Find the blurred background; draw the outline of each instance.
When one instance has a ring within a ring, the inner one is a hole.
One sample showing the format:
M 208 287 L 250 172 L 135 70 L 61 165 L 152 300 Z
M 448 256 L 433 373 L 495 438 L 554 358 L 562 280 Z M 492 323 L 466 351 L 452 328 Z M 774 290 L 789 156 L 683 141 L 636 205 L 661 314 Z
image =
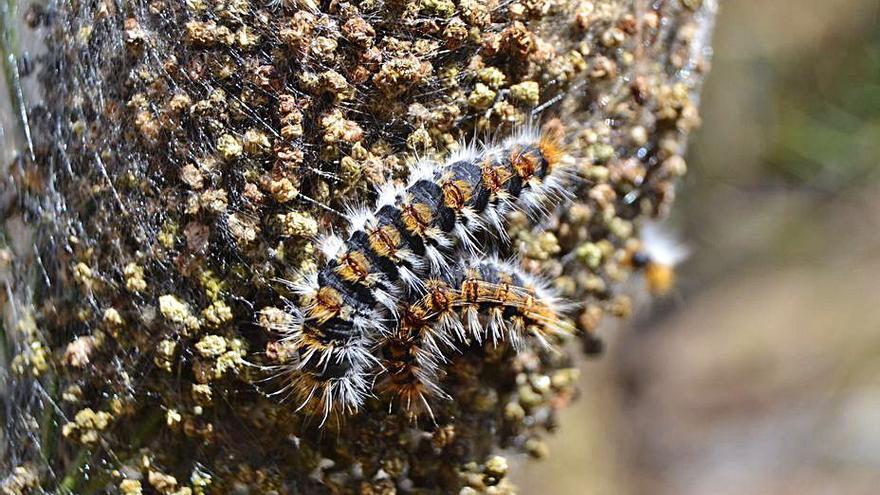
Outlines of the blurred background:
M 691 140 L 688 175 L 671 222 L 691 248 L 692 256 L 681 268 L 677 290 L 664 300 L 642 304 L 635 322 L 602 329 L 609 348 L 605 357 L 583 364 L 581 400 L 562 414 L 562 433 L 549 439 L 550 458 L 525 465 L 517 480 L 523 494 L 877 494 L 880 485 L 880 4 L 877 0 L 723 0 L 715 36 L 713 69 L 703 95 L 703 129 Z

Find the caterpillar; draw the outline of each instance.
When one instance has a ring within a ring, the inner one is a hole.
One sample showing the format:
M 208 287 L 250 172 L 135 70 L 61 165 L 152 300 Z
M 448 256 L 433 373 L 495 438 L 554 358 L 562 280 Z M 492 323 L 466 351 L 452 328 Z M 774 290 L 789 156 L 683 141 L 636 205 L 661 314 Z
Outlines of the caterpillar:
M 396 398 L 406 411 L 415 413 L 425 410 L 433 417 L 428 397 L 447 397 L 438 383 L 440 366 L 446 362 L 446 355 L 464 345 L 491 341 L 495 345 L 505 339 L 517 351 L 524 350 L 528 334 L 543 346 L 549 346 L 553 337 L 570 331 L 571 325 L 561 317 L 565 310 L 564 304 L 542 280 L 523 272 L 516 264 L 495 259 L 484 260 L 472 259 L 461 263 L 447 280 L 431 279 L 425 295 L 403 309 L 397 329 L 381 340 L 382 378 L 378 385 L 379 392 Z
M 455 257 L 483 258 L 484 239 L 507 239 L 505 216 L 512 210 L 521 209 L 537 220 L 547 215 L 547 205 L 567 199 L 564 187 L 568 173 L 558 135 L 524 128 L 498 144 L 467 146 L 441 163 L 428 160 L 417 161 L 404 185 L 391 184 L 380 190 L 375 208 L 352 210 L 347 240 L 329 235 L 320 245 L 327 262 L 316 271 L 300 275 L 291 285 L 297 300 L 288 307 L 297 323 L 287 326 L 287 339 L 297 351 L 294 389 L 304 406 L 314 403 L 326 416 L 336 403 L 345 411 L 356 412 L 370 392 L 369 371 L 378 363 L 372 348 L 378 336 L 392 335 L 401 328 L 400 302 L 411 302 L 431 293 L 437 280 L 454 283 Z M 499 339 L 500 326 L 496 323 L 491 338 Z

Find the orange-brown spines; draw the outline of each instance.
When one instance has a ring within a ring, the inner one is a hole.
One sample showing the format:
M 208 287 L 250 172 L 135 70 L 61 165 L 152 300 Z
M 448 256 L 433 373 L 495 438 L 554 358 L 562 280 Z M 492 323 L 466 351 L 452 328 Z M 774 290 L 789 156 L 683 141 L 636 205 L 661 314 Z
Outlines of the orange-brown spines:
M 394 377 L 404 374 L 408 371 L 408 367 L 412 366 L 416 358 L 415 340 L 418 332 L 409 332 L 410 326 L 403 326 L 400 332 L 388 338 L 385 343 L 384 350 L 385 363 L 390 375 Z
M 356 283 L 365 283 L 370 275 L 370 264 L 366 256 L 361 251 L 351 251 L 340 256 L 338 260 L 338 264 L 336 271 L 343 280 Z
M 303 297 L 303 301 L 310 318 L 315 320 L 319 323 L 323 323 L 339 314 L 343 305 L 343 300 L 341 294 L 336 290 L 330 287 L 321 287 L 312 295 Z
M 461 291 L 462 300 L 469 302 L 467 303 L 475 304 L 479 303 L 483 294 L 482 283 L 480 280 L 472 278 L 468 278 L 462 282 Z
M 428 314 L 436 314 L 445 312 L 451 310 L 456 301 L 454 292 L 444 283 L 440 281 L 433 281 L 427 286 L 428 292 L 423 298 L 421 302 L 418 306 L 424 306 Z
M 387 373 L 386 377 L 379 383 L 379 391 L 390 399 L 396 398 L 403 410 L 413 416 L 426 409 L 428 399 L 432 394 L 428 386 L 420 379 L 419 374 L 425 372 L 415 358 L 418 349 L 415 340 L 412 336 L 389 339 L 385 347 L 386 358 L 382 362 Z
M 501 304 L 506 304 L 513 301 L 517 299 L 517 295 L 513 292 L 511 287 L 508 283 L 502 282 L 491 287 L 492 293 L 492 298 L 497 301 Z
M 511 151 L 509 159 L 513 169 L 522 179 L 526 180 L 534 176 L 540 166 L 540 158 L 533 150 L 525 150 L 519 146 L 515 146 Z
M 405 203 L 401 208 L 401 218 L 407 230 L 412 233 L 420 236 L 424 236 L 430 227 L 433 219 L 433 215 L 429 206 L 422 203 Z
M 441 185 L 445 206 L 455 211 L 459 211 L 470 201 L 472 193 L 472 187 L 467 181 L 461 180 L 448 180 Z
M 548 169 L 551 170 L 559 163 L 562 158 L 564 151 L 562 144 L 562 129 L 556 129 L 542 134 L 538 143 L 538 147 L 544 160 L 547 162 Z
M 328 350 L 327 344 L 322 341 L 323 333 L 319 327 L 311 326 L 304 326 L 300 342 L 300 350 L 304 353 L 322 353 Z
M 546 323 L 551 322 L 558 323 L 560 316 L 555 313 L 552 309 L 541 303 L 537 300 L 533 294 L 529 293 L 523 297 L 520 303 L 521 305 L 523 314 L 533 321 Z
M 483 186 L 492 193 L 496 193 L 502 190 L 511 177 L 511 173 L 506 168 L 495 165 L 490 161 L 485 161 L 482 167 L 482 182 Z
M 436 379 L 437 370 L 432 366 L 435 361 L 425 349 L 425 339 L 432 337 L 431 321 L 425 317 L 423 307 L 418 305 L 403 311 L 398 329 L 385 339 L 382 346 L 382 365 L 385 371 L 385 377 L 379 384 L 379 391 L 391 400 L 396 399 L 404 410 L 413 417 L 426 410 L 430 413 L 428 402 L 429 398 L 437 394 L 440 390 L 431 380 Z
M 370 245 L 374 252 L 381 256 L 389 258 L 393 257 L 399 249 L 401 241 L 401 236 L 399 231 L 392 225 L 384 225 L 368 232 Z
M 426 318 L 426 311 L 424 306 L 421 302 L 412 306 L 402 308 L 398 331 L 397 334 L 406 333 L 410 330 L 407 329 L 415 328 L 425 324 Z
M 326 421 L 336 421 L 341 418 L 331 416 L 331 412 L 340 411 L 346 414 L 354 414 L 358 409 L 345 397 L 353 393 L 352 389 L 348 387 L 338 379 L 327 379 L 310 372 L 302 372 L 290 378 L 290 382 L 286 385 L 285 390 L 302 402 L 298 408 L 304 412 L 320 418 L 322 426 Z

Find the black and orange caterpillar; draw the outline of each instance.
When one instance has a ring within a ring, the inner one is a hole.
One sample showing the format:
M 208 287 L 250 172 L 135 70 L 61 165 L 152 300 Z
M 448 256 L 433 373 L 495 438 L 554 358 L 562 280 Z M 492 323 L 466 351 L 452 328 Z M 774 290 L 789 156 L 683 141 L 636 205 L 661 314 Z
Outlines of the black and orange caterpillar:
M 523 349 L 529 337 L 547 346 L 553 336 L 571 331 L 570 324 L 561 316 L 566 306 L 541 280 L 525 273 L 515 264 L 492 258 L 484 261 L 466 261 L 457 266 L 446 280 L 434 279 L 428 280 L 426 293 L 412 304 L 405 306 L 395 330 L 383 338 L 379 348 L 382 368 L 378 391 L 395 397 L 407 411 L 431 411 L 429 397 L 447 397 L 437 380 L 441 366 L 446 362 L 447 351 L 472 343 L 508 341 L 517 351 Z
M 529 324 L 538 328 L 557 328 L 559 318 L 553 297 L 539 294 L 515 265 L 486 260 L 484 238 L 507 240 L 506 214 L 519 208 L 536 220 L 543 218 L 551 205 L 559 205 L 567 196 L 564 187 L 568 173 L 558 139 L 532 130 L 524 130 L 498 144 L 465 148 L 442 163 L 422 161 L 415 165 L 406 184 L 384 187 L 374 209 L 351 212 L 348 238 L 329 237 L 321 244 L 327 263 L 315 272 L 302 275 L 292 286 L 297 299 L 288 306 L 291 323 L 284 325 L 285 340 L 296 350 L 295 367 L 289 371 L 291 389 L 304 406 L 327 415 L 335 407 L 354 413 L 370 393 L 378 374 L 384 374 L 384 383 L 412 380 L 413 397 L 442 393 L 431 377 L 444 358 L 442 350 L 468 338 L 502 340 L 521 346 Z M 414 364 L 407 378 L 401 375 L 401 362 L 411 358 Z M 481 330 L 480 316 L 488 317 L 487 330 Z M 411 397 L 403 397 L 411 405 Z

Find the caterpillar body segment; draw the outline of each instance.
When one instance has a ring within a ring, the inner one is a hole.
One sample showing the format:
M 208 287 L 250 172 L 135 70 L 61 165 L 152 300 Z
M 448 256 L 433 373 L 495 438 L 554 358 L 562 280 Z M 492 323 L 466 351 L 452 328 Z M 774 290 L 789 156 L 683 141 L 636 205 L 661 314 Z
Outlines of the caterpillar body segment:
M 564 187 L 567 171 L 557 139 L 526 129 L 499 144 L 465 148 L 442 163 L 422 161 L 415 165 L 406 184 L 382 187 L 374 210 L 360 209 L 351 212 L 347 239 L 329 238 L 320 245 L 328 261 L 298 285 L 297 311 L 302 313 L 302 324 L 295 339 L 300 363 L 295 372 L 308 376 L 301 380 L 303 400 L 341 400 L 343 409 L 358 410 L 365 398 L 362 375 L 369 375 L 369 359 L 381 339 L 398 338 L 398 348 L 419 348 L 413 358 L 417 371 L 410 372 L 432 396 L 440 391 L 424 377 L 433 376 L 443 357 L 440 350 L 470 338 L 477 341 L 509 339 L 518 348 L 527 329 L 540 321 L 549 323 L 553 318 L 540 306 L 539 297 L 522 286 L 529 281 L 506 269 L 489 270 L 472 277 L 485 256 L 482 238 L 507 240 L 505 215 L 519 208 L 538 218 L 546 213 L 546 204 L 565 197 Z M 427 303 L 425 298 L 438 293 L 438 283 L 457 288 L 448 292 L 455 315 Z M 413 326 L 403 320 L 414 315 L 431 323 L 429 331 L 401 335 L 400 330 Z M 472 259 L 470 264 L 454 260 Z M 351 386 L 339 384 L 348 379 Z M 425 351 L 435 357 L 428 360 Z
M 286 351 L 291 350 L 292 355 L 285 358 L 285 364 L 278 374 L 284 381 L 282 389 L 273 394 L 293 398 L 298 404 L 298 408 L 320 417 L 325 421 L 334 410 L 350 414 L 356 412 L 370 394 L 372 384 L 369 378 L 378 362 L 369 351 L 370 343 L 366 337 L 339 339 L 334 327 L 338 322 L 331 319 L 321 326 L 314 326 L 303 319 L 301 310 L 289 301 L 284 318 L 271 325 L 270 329 L 282 336 L 280 343 Z
M 382 367 L 378 388 L 380 395 L 392 404 L 396 403 L 406 411 L 431 412 L 430 401 L 436 398 L 449 398 L 439 385 L 443 372 L 443 365 L 447 363 L 445 353 L 454 348 L 454 342 L 444 342 L 444 337 L 431 327 L 430 323 L 412 314 L 407 313 L 402 318 L 397 330 L 381 341 L 380 348 Z
M 527 332 L 546 344 L 551 337 L 566 331 L 566 324 L 563 316 L 565 308 L 560 299 L 538 278 L 526 273 L 513 263 L 491 258 L 487 260 L 470 260 L 460 265 L 449 283 L 437 282 L 433 290 L 416 303 L 415 311 L 427 320 L 436 320 L 451 336 L 464 343 L 469 339 L 479 343 L 490 341 L 495 344 L 504 341 L 510 342 L 516 349 L 522 350 Z M 453 323 L 453 317 L 458 314 L 458 323 Z

